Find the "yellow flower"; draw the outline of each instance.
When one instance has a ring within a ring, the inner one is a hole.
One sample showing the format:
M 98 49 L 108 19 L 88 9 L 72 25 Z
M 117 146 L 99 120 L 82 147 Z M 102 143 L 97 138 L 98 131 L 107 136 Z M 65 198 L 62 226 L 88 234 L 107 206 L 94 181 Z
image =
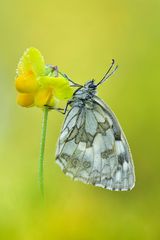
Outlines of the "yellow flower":
M 44 58 L 38 50 L 34 48 L 28 48 L 24 53 L 18 65 L 17 70 L 17 76 L 15 82 L 16 88 L 18 92 L 17 101 L 18 104 L 24 107 L 29 107 L 36 106 L 41 108 L 46 105 L 51 106 L 55 106 L 58 100 L 67 100 L 72 97 L 73 91 L 67 79 L 61 76 L 55 76 L 56 71 L 52 67 L 45 65 Z

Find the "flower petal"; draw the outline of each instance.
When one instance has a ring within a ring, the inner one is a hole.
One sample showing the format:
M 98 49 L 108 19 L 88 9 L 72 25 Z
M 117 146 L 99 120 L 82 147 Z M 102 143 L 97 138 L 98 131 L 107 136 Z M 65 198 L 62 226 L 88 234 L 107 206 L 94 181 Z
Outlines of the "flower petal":
M 38 78 L 39 83 L 43 89 L 44 86 L 45 88 L 49 87 L 53 89 L 53 90 L 55 97 L 61 100 L 68 99 L 73 95 L 73 90 L 69 84 L 68 80 L 66 78 L 62 77 L 55 77 L 43 76 Z
M 54 89 L 54 93 L 55 97 L 59 99 L 60 100 L 66 100 L 71 98 L 73 94 L 74 90 L 73 92 L 73 87 L 72 89 L 69 85 L 65 85 L 62 87 L 57 87 Z
M 18 94 L 17 98 L 17 102 L 20 106 L 27 107 L 32 107 L 34 104 L 34 96 L 31 94 L 25 93 L 21 93 L 19 94 Z
M 62 86 L 67 84 L 68 85 L 69 85 L 68 80 L 62 77 L 57 77 L 43 76 L 44 77 L 39 77 L 38 80 L 42 87 L 44 87 L 49 86 L 54 88 L 58 87 L 62 87 Z
M 24 53 L 20 60 L 19 65 L 18 63 L 17 74 L 19 75 L 24 74 L 24 73 L 32 71 L 36 76 L 43 75 L 44 75 L 45 71 L 45 64 L 44 59 L 40 52 L 40 51 L 35 48 L 31 47 L 33 48 L 28 48 Z
M 47 105 L 51 107 L 56 106 L 57 106 L 58 102 L 59 102 L 58 99 L 56 99 L 53 95 L 52 97 L 47 103 Z
M 17 91 L 24 93 L 30 93 L 34 92 L 38 89 L 39 85 L 37 80 L 36 79 L 35 74 L 34 76 L 33 72 L 27 72 L 29 73 L 25 73 L 21 75 L 16 78 L 16 83 L 15 81 Z
M 45 88 L 40 88 L 42 89 L 39 89 L 37 93 L 35 95 L 35 102 L 34 102 L 37 107 L 44 107 L 42 106 L 47 105 L 48 101 L 50 101 L 50 100 L 52 97 L 52 89 L 48 88 L 44 89 Z

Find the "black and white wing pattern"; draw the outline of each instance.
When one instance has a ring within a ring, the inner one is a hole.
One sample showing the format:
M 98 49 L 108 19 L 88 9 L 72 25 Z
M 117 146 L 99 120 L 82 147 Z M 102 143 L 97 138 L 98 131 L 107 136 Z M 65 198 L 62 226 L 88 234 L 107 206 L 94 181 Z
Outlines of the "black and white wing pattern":
M 114 114 L 102 100 L 96 96 L 92 99 L 86 101 L 84 107 L 73 106 L 66 116 L 57 147 L 56 160 L 65 174 L 70 176 L 75 180 L 83 181 L 82 182 L 109 189 L 109 190 L 122 191 L 130 190 L 134 187 L 135 181 L 134 168 L 132 158 L 126 138 Z

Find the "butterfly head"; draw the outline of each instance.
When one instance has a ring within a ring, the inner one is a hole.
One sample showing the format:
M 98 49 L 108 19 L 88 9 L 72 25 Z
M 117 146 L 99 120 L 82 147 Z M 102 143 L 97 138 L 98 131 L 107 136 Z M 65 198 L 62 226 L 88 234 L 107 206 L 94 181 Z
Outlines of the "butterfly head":
M 96 90 L 97 86 L 95 83 L 94 79 L 93 79 L 89 81 L 84 84 L 84 89 L 89 90 L 87 91 L 92 91 Z
M 85 86 L 80 87 L 79 89 L 75 91 L 74 96 L 75 98 L 80 99 L 87 99 L 91 98 L 96 94 L 96 90 L 97 86 L 94 82 L 94 80 L 91 80 L 87 82 L 83 85 Z

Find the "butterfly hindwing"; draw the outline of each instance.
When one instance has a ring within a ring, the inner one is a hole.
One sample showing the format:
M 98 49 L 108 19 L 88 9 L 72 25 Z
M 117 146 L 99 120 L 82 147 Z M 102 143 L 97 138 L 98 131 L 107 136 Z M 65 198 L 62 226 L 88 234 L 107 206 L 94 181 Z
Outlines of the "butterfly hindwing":
M 114 138 L 114 157 L 111 158 L 109 167 L 106 164 L 106 160 L 105 162 L 104 169 L 110 167 L 111 171 L 111 177 L 109 181 L 109 179 L 105 179 L 105 170 L 103 170 L 104 177 L 102 183 L 103 181 L 103 185 L 107 186 L 108 189 L 115 190 L 130 190 L 134 187 L 135 183 L 135 178 L 134 167 L 132 157 L 128 143 L 119 123 L 114 114 L 108 106 L 99 98 L 95 96 L 94 98 L 95 102 L 96 103 L 97 103 L 101 112 L 101 114 L 104 113 L 104 114 L 110 121 L 111 126 L 110 129 L 112 131 L 112 135 Z M 111 167 L 113 163 L 114 161 L 114 169 Z M 105 160 L 109 159 L 106 156 Z M 111 153 L 110 158 L 112 155 Z
M 97 97 L 92 98 L 94 99 L 86 100 L 84 107 L 75 106 L 71 108 L 66 117 L 58 143 L 57 149 L 56 160 L 66 175 L 67 174 L 76 180 L 113 190 L 128 190 L 133 188 L 135 180 L 134 173 L 134 169 L 131 155 L 127 141 L 116 118 L 111 110 L 106 106 L 104 102 Z

